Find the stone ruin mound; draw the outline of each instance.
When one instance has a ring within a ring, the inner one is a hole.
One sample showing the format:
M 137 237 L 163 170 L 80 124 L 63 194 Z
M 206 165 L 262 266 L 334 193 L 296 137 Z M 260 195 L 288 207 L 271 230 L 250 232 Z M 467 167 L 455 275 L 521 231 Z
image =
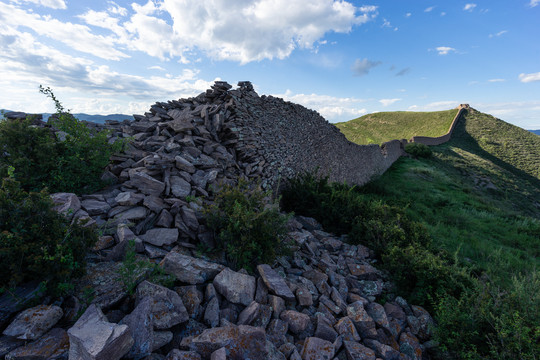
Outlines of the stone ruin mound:
M 339 237 L 325 232 L 314 219 L 297 217 L 289 222 L 289 235 L 296 250 L 292 256 L 279 258 L 274 264 L 260 264 L 255 274 L 232 270 L 224 263 L 198 257 L 197 244 L 212 246 L 214 239 L 206 227 L 201 201 L 191 201 L 197 197 L 209 203 L 223 184 L 233 184 L 242 178 L 260 181 L 262 187 L 269 188 L 301 171 L 319 168 L 330 171 L 331 179 L 354 183 L 363 183 L 386 168 L 401 155 L 401 144 L 396 141 L 383 146 L 360 146 L 349 143 L 339 131 L 315 112 L 270 96 L 257 96 L 249 82 L 240 82 L 238 90 L 223 82 L 216 82 L 212 89 L 194 98 L 155 103 L 146 115 L 136 115 L 133 122 L 109 122 L 105 125 L 118 138 L 131 137 L 132 141 L 125 153 L 114 156 L 103 177 L 117 183 L 100 192 L 80 197 L 64 193 L 51 195 L 59 211 L 75 219 L 86 219 L 104 229 L 105 233 L 91 253 L 86 276 L 79 281 L 75 296 L 22 311 L 14 302 L 3 309 L 0 325 L 4 335 L 0 340 L 0 355 L 12 359 L 31 357 L 57 359 L 126 359 L 170 360 L 177 359 L 423 359 L 434 344 L 430 341 L 433 321 L 425 310 L 397 296 L 383 306 L 377 301 L 384 290 L 392 288 L 376 268 L 368 248 L 348 244 Z M 130 239 L 135 242 L 138 255 L 157 263 L 177 280 L 171 290 L 144 280 L 138 285 L 134 296 L 129 297 L 118 273 Z M 85 309 L 85 300 L 92 304 Z

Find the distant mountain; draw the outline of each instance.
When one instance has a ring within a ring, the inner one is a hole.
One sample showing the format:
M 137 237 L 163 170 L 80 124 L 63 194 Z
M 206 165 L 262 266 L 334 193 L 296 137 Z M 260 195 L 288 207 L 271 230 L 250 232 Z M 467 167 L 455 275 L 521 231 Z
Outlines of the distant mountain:
M 540 135 L 540 129 L 538 130 L 527 130 L 535 134 Z
M 74 116 L 78 119 L 83 121 L 87 121 L 97 123 L 105 123 L 106 120 L 115 120 L 119 121 L 128 120 L 132 121 L 134 119 L 132 115 L 121 114 L 99 115 L 91 115 L 83 113 L 75 113 Z M 44 122 L 51 116 L 51 113 L 42 113 Z M 0 111 L 4 113 L 12 111 L 12 110 L 1 109 Z

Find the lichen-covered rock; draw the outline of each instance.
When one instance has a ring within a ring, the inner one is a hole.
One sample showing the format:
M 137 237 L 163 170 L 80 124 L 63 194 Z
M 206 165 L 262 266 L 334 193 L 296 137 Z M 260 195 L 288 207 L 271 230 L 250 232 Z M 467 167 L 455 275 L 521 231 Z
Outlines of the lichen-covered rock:
M 249 305 L 254 299 L 256 288 L 256 279 L 252 276 L 233 271 L 229 268 L 225 268 L 214 278 L 213 283 L 217 291 L 229 301 L 236 304 Z
M 175 276 L 180 281 L 190 284 L 201 284 L 212 279 L 223 270 L 224 266 L 181 254 L 173 249 L 172 251 L 167 254 L 162 263 L 163 269 L 168 273 Z
M 51 305 L 50 306 L 40 305 L 35 307 L 25 310 L 18 314 L 10 324 L 3 332 L 4 335 L 12 336 L 22 340 L 36 340 L 53 327 L 63 316 L 63 312 L 60 307 Z
M 225 347 L 231 360 L 251 359 L 252 360 L 267 360 L 266 338 L 264 329 L 245 325 L 240 326 L 218 327 L 205 330 L 202 334 L 194 337 L 189 345 L 191 349 L 202 355 L 203 358 L 209 358 L 212 353 L 220 348 Z
M 45 359 L 50 360 L 65 359 L 69 350 L 69 338 L 65 330 L 58 328 L 54 328 L 34 342 L 31 342 L 12 351 L 5 358 L 9 360 Z

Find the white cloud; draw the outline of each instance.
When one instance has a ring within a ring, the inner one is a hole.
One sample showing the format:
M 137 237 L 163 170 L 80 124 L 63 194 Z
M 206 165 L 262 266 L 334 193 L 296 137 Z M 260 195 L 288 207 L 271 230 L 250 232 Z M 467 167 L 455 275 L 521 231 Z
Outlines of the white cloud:
M 47 7 L 54 9 L 66 9 L 67 7 L 64 0 L 23 0 L 24 2 L 28 2 Z
M 434 10 L 435 8 L 435 6 L 432 6 L 427 8 L 423 11 L 426 12 L 430 12 Z
M 348 1 L 321 0 L 306 2 L 302 0 L 283 0 L 237 1 L 219 0 L 211 1 L 190 0 L 184 1 L 164 0 L 160 9 L 168 12 L 173 20 L 174 35 L 180 39 L 187 46 L 201 50 L 214 59 L 238 61 L 242 63 L 276 58 L 283 59 L 289 56 L 297 48 L 309 49 L 328 32 L 349 33 L 353 26 L 363 24 L 377 15 L 375 6 L 365 6 L 358 8 Z
M 166 99 L 195 96 L 210 87 L 211 82 L 198 78 L 198 71 L 194 69 L 185 69 L 176 75 L 154 76 L 147 77 L 114 71 L 107 66 L 96 64 L 90 60 L 65 54 L 51 47 L 41 44 L 32 34 L 20 32 L 0 24 L 0 45 L 3 50 L 0 54 L 0 86 L 3 90 L 0 94 L 0 102 L 3 107 L 26 111 L 48 111 L 39 107 L 42 102 L 37 90 L 39 84 L 75 94 L 66 106 L 76 112 L 102 113 L 111 111 L 123 113 L 133 111 L 134 106 L 128 107 L 127 103 L 139 103 L 145 107 L 138 112 L 147 110 L 149 105 L 157 99 Z M 90 109 L 87 104 L 94 104 L 91 99 L 98 99 L 99 104 L 109 104 Z M 14 84 L 26 84 L 23 86 L 14 86 Z M 28 109 L 29 104 L 36 108 Z
M 445 100 L 443 101 L 439 101 L 433 102 L 423 105 L 413 105 L 408 108 L 409 110 L 420 111 L 434 111 L 447 110 L 452 109 L 456 107 L 460 104 L 460 102 L 453 100 Z
M 31 29 L 41 36 L 45 36 L 60 42 L 78 51 L 86 53 L 109 60 L 119 60 L 130 56 L 119 50 L 115 49 L 115 38 L 98 35 L 94 35 L 87 26 L 66 22 L 62 22 L 49 16 L 43 16 L 22 10 L 14 6 L 0 2 L 0 22 L 4 23 L 8 27 L 15 30 L 21 27 L 26 27 Z M 18 21 L 11 21 L 15 18 Z
M 385 107 L 393 104 L 398 101 L 403 100 L 399 98 L 395 98 L 393 99 L 380 99 L 379 102 Z
M 497 78 L 493 79 L 489 79 L 488 82 L 493 83 L 501 82 L 505 82 L 506 80 L 504 79 Z
M 490 34 L 489 37 L 489 38 L 498 37 L 508 32 L 507 30 L 503 30 L 499 32 L 494 34 Z
M 361 76 L 366 75 L 368 74 L 371 69 L 381 64 L 383 62 L 377 61 L 371 61 L 366 58 L 362 59 L 356 59 L 355 63 L 352 65 L 351 69 L 355 75 Z
M 408 12 L 410 13 L 406 13 L 405 17 L 407 17 L 407 18 L 412 16 L 412 13 Z
M 531 82 L 540 81 L 540 72 L 536 73 L 532 73 L 528 74 L 523 73 L 519 75 L 519 78 L 521 82 L 526 83 Z
M 367 110 L 360 105 L 367 100 L 351 97 L 347 97 L 343 98 L 326 95 L 312 94 L 293 94 L 289 89 L 283 94 L 274 95 L 282 98 L 285 100 L 300 104 L 310 109 L 313 109 L 317 111 L 326 119 L 331 122 L 347 121 L 363 115 L 367 113 Z
M 540 0 L 530 0 L 529 6 L 532 8 L 533 7 L 535 7 L 540 4 Z
M 477 4 L 473 3 L 469 3 L 464 6 L 463 10 L 466 11 L 472 12 L 477 6 Z
M 441 46 L 442 47 L 437 47 L 436 50 L 437 51 L 439 55 L 446 55 L 450 53 L 451 52 L 455 52 L 456 50 L 456 49 L 451 47 Z

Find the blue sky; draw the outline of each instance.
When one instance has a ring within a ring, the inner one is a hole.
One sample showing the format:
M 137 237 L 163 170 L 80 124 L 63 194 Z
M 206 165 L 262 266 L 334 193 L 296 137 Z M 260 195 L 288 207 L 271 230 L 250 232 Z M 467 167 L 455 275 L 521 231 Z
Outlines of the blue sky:
M 54 112 L 53 104 L 38 92 L 39 84 L 50 86 L 65 106 L 73 111 L 94 114 L 127 113 L 145 113 L 154 102 L 198 95 L 218 79 L 235 84 L 242 80 L 251 80 L 259 94 L 272 94 L 317 110 L 331 122 L 346 121 L 371 112 L 402 110 L 424 111 L 449 109 L 463 103 L 527 129 L 540 129 L 540 0 L 399 1 L 283 0 L 171 0 L 138 1 L 0 0 L 0 108 L 33 112 Z

